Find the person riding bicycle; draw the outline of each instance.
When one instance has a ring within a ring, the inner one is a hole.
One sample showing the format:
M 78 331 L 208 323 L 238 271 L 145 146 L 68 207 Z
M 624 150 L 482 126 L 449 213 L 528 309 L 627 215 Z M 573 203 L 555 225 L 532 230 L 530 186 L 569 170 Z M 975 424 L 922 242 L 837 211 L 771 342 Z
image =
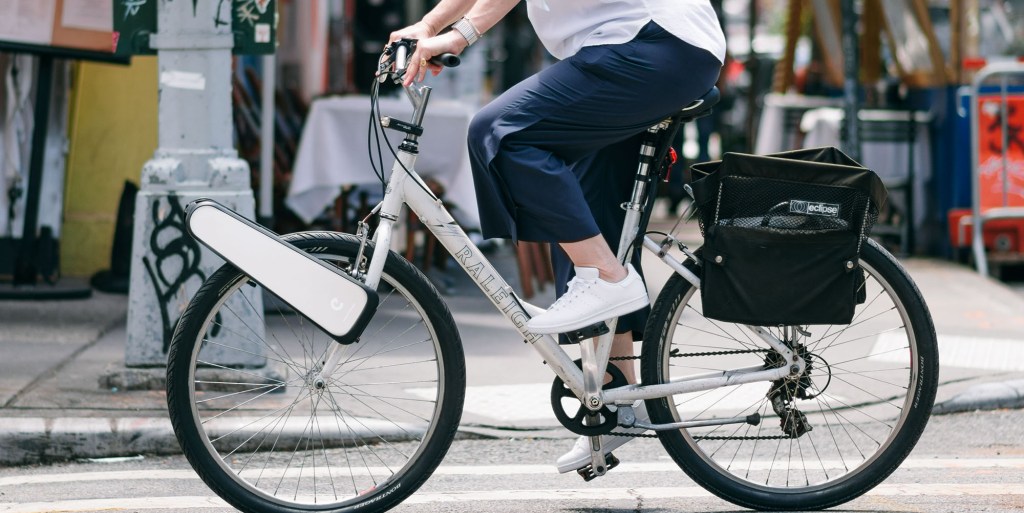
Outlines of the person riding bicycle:
M 620 316 L 610 356 L 633 356 L 633 337 L 641 337 L 649 300 L 639 268 L 639 254 L 623 267 L 614 255 L 625 215 L 620 205 L 629 199 L 642 132 L 702 96 L 716 84 L 725 54 L 725 39 L 710 0 L 527 0 L 529 17 L 540 40 L 558 62 L 514 86 L 482 109 L 471 122 L 468 143 L 484 237 L 551 243 L 558 299 L 543 313 L 532 318 L 526 328 L 537 334 L 562 334 Z M 389 40 L 418 39 L 406 72 L 405 86 L 422 79 L 429 68 L 436 75 L 441 69 L 427 60 L 443 53 L 459 54 L 507 14 L 520 0 L 441 0 L 421 21 L 393 33 Z M 584 436 L 557 463 L 560 473 L 578 469 L 590 463 L 590 448 Z M 606 436 L 602 443 L 606 454 L 632 438 Z M 619 365 L 629 383 L 637 382 L 631 363 Z M 636 416 L 646 421 L 642 402 Z

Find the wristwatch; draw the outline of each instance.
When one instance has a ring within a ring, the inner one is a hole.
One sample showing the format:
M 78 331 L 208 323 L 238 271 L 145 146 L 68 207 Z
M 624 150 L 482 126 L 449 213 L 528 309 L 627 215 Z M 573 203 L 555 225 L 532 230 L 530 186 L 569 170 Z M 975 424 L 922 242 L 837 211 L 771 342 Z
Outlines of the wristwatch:
M 463 17 L 452 25 L 452 29 L 461 34 L 466 40 L 469 46 L 473 44 L 481 37 L 480 33 L 468 18 Z

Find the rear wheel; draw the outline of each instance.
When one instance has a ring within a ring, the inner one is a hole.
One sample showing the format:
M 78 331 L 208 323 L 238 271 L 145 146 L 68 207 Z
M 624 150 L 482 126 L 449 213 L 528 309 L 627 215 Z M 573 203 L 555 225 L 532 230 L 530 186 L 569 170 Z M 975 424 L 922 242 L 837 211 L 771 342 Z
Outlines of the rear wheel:
M 774 336 L 789 343 L 805 361 L 808 370 L 798 378 L 734 386 L 646 401 L 654 423 L 761 415 L 760 425 L 738 424 L 658 432 L 660 440 L 672 458 L 697 483 L 726 500 L 745 507 L 770 510 L 818 509 L 839 505 L 867 492 L 893 472 L 913 448 L 927 423 L 937 389 L 938 357 L 934 328 L 922 296 L 898 262 L 871 240 L 863 247 L 861 263 L 866 275 L 864 302 L 858 305 L 852 323 L 840 326 L 769 327 Z M 642 356 L 642 379 L 645 384 L 666 383 L 689 376 L 757 366 L 774 367 L 786 364 L 743 326 L 704 318 L 699 291 L 679 275 L 673 275 L 658 298 L 648 323 Z
M 189 462 L 210 488 L 237 508 L 247 511 L 385 511 L 415 491 L 439 464 L 450 445 L 460 421 L 465 385 L 464 358 L 459 335 L 447 307 L 424 276 L 406 261 L 389 252 L 379 288 L 380 308 L 358 342 L 338 347 L 342 356 L 336 371 L 326 379 L 318 375 L 328 350 L 338 344 L 300 313 L 291 310 L 229 264 L 211 275 L 182 315 L 168 354 L 168 405 L 174 430 Z M 301 233 L 284 237 L 291 243 L 317 257 L 349 271 L 359 246 L 355 237 L 333 233 Z

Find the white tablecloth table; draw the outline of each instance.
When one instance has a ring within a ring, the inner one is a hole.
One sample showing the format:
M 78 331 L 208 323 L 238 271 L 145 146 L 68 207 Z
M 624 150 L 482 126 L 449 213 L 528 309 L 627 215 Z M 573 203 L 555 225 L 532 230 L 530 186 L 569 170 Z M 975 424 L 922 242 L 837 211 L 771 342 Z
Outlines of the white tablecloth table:
M 924 247 L 930 242 L 929 237 L 938 237 L 933 228 L 933 200 L 928 188 L 932 178 L 930 132 L 931 114 L 920 111 L 915 113 L 914 148 L 910 147 L 909 112 L 878 109 L 862 109 L 858 114 L 861 124 L 861 164 L 876 173 L 884 181 L 895 183 L 905 180 L 910 176 L 910 166 L 913 161 L 913 193 L 915 200 L 912 215 L 916 232 L 914 244 L 918 247 Z M 803 143 L 803 147 L 841 146 L 841 126 L 845 116 L 843 110 L 838 108 L 819 108 L 806 111 L 802 118 L 799 129 L 806 134 Z M 896 201 L 906 202 L 906 197 L 897 196 Z
M 290 187 L 285 201 L 288 207 L 307 223 L 319 216 L 339 195 L 344 185 L 380 186 L 371 166 L 367 146 L 367 134 L 371 100 L 366 95 L 320 98 L 312 103 L 299 145 Z M 469 123 L 474 113 L 474 107 L 456 101 L 431 98 L 423 124 L 424 134 L 419 140 L 420 153 L 415 168 L 421 176 L 434 178 L 446 188 L 445 199 L 458 208 L 452 214 L 467 228 L 479 227 L 479 217 L 466 143 Z M 380 115 L 411 122 L 412 106 L 408 98 L 379 98 Z M 395 158 L 381 142 L 385 177 L 389 175 Z M 394 147 L 399 144 L 405 134 L 388 129 L 388 136 Z M 374 162 L 377 154 L 374 144 Z
M 792 94 L 769 93 L 765 97 L 757 134 L 754 153 L 761 155 L 795 149 L 802 145 L 798 144 L 801 118 L 805 112 L 816 108 L 841 106 L 841 99 L 807 96 Z

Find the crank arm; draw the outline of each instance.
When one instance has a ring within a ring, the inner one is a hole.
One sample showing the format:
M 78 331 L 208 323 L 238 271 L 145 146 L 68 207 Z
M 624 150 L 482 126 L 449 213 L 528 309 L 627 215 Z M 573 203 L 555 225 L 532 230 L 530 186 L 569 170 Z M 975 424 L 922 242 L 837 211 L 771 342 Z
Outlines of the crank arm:
M 607 465 L 599 435 L 595 437 L 590 437 L 591 445 L 591 459 L 595 475 L 602 475 L 605 473 Z

